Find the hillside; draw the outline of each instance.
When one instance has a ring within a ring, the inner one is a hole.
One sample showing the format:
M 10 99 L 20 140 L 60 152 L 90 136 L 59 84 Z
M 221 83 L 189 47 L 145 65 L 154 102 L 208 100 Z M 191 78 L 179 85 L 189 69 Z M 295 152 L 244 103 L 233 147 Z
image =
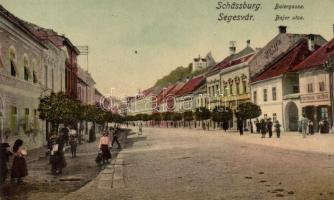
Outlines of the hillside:
M 167 75 L 156 81 L 155 86 L 159 86 L 164 87 L 170 84 L 173 84 L 179 81 L 182 81 L 186 79 L 186 78 L 190 78 L 194 76 L 198 75 L 205 72 L 206 70 L 206 69 L 199 71 L 192 72 L 192 64 L 189 64 L 188 67 L 186 67 L 180 66 L 173 70 Z

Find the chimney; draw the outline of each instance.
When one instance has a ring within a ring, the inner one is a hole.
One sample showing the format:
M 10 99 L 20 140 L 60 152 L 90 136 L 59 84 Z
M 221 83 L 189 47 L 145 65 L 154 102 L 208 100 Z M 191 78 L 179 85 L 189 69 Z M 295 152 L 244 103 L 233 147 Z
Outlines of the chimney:
M 250 40 L 248 40 L 246 41 L 247 47 L 250 47 Z
M 308 47 L 309 51 L 314 51 L 315 49 L 314 39 L 314 35 L 313 34 L 309 34 L 308 37 Z
M 236 53 L 236 42 L 234 41 L 230 41 L 230 45 L 229 49 L 230 51 L 230 55 L 232 55 Z
M 279 30 L 280 35 L 281 34 L 285 34 L 287 31 L 287 26 L 279 26 L 278 28 Z

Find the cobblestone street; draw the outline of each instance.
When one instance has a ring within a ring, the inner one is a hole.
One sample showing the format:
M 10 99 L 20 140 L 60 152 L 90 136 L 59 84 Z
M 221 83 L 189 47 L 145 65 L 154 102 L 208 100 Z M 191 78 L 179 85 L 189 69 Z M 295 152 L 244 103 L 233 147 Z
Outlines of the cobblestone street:
M 227 134 L 217 131 L 211 131 L 207 132 L 199 130 L 180 129 L 146 128 L 142 136 L 133 134 L 128 137 L 126 149 L 122 150 L 115 161 L 94 180 L 76 192 L 66 196 L 62 200 L 87 199 L 200 199 L 308 199 L 334 199 L 334 177 L 333 167 L 334 161 L 331 154 L 319 153 L 287 148 L 278 148 L 256 143 L 249 142 L 245 139 L 237 139 L 237 135 L 233 133 Z M 278 142 L 287 143 L 288 139 L 279 140 L 275 138 L 262 140 L 259 135 L 253 135 L 248 134 L 243 137 L 255 137 L 264 143 L 271 140 Z M 311 141 L 311 137 L 304 140 L 300 137 L 290 136 L 304 143 Z M 323 137 L 333 137 L 331 134 Z

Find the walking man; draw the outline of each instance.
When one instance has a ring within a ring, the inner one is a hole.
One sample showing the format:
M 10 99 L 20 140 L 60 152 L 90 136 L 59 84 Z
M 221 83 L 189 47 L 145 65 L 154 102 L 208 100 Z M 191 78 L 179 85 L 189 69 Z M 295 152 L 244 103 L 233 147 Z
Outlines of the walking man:
M 304 114 L 301 120 L 301 126 L 302 130 L 303 138 L 306 138 L 307 133 L 307 129 L 309 120 L 305 117 L 305 116 Z
M 281 125 L 280 125 L 278 120 L 276 120 L 275 125 L 274 125 L 277 137 L 278 138 L 280 138 L 280 129 Z
M 115 127 L 113 132 L 112 147 L 116 141 L 117 144 L 118 146 L 118 149 L 121 149 L 121 146 L 119 140 L 118 141 L 120 129 L 117 125 L 116 129 Z
M 260 126 L 262 138 L 265 138 L 267 126 L 266 121 L 263 119 L 261 119 L 260 124 Z
M 272 131 L 273 121 L 272 123 L 271 118 L 269 118 L 267 124 L 268 134 L 269 132 L 269 138 L 273 137 L 272 136 Z

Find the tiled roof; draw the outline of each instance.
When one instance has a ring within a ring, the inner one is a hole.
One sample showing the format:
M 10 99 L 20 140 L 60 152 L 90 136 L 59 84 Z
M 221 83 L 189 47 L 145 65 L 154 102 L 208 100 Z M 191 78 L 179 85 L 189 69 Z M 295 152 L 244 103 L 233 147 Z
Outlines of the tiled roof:
M 234 65 L 242 63 L 247 61 L 254 55 L 255 51 L 254 49 L 248 46 L 247 47 L 235 54 L 230 55 L 225 58 L 215 66 L 211 68 L 211 70 L 205 75 L 208 76 L 213 75 L 219 73 L 220 70 Z
M 45 47 L 44 43 L 40 41 L 40 39 L 33 33 L 31 31 L 26 25 L 23 20 L 22 20 L 11 13 L 1 5 L 0 6 L 0 15 L 2 16 L 15 25 L 22 31 L 31 37 L 31 38 L 44 47 Z
M 334 54 L 334 37 L 332 40 L 328 42 L 324 45 L 318 49 L 311 55 L 298 65 L 295 68 L 295 70 L 300 70 L 307 69 L 320 66 L 322 65 L 331 58 Z
M 205 77 L 201 76 L 197 77 L 196 77 L 190 80 L 186 83 L 185 84 L 175 95 L 179 96 L 187 94 L 192 92 L 202 85 L 204 82 L 205 84 Z
M 256 76 L 251 79 L 252 83 L 263 80 L 279 76 L 284 73 L 294 71 L 295 67 L 309 56 L 313 52 L 309 51 L 308 46 L 307 39 L 304 38 L 295 45 L 294 47 L 272 63 L 267 66 L 265 70 Z

